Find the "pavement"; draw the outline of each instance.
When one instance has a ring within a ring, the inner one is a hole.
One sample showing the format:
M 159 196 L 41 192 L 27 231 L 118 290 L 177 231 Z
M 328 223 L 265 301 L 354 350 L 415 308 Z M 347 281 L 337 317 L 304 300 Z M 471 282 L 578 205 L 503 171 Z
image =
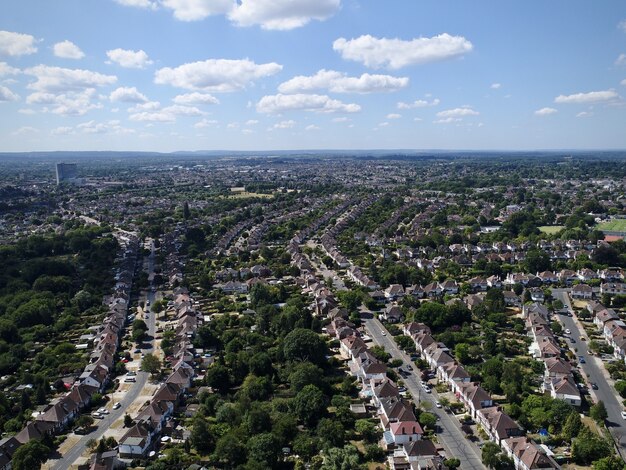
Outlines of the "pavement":
M 568 336 L 574 339 L 577 343 L 569 343 L 572 349 L 576 348 L 575 353 L 577 357 L 582 356 L 585 360 L 585 364 L 578 364 L 589 384 L 594 383 L 598 386 L 598 390 L 589 389 L 597 401 L 603 401 L 607 410 L 608 418 L 606 422 L 608 428 L 615 440 L 619 452 L 623 459 L 626 459 L 626 422 L 621 416 L 624 407 L 614 388 L 613 382 L 600 358 L 590 353 L 587 346 L 589 339 L 581 323 L 575 315 L 571 317 L 563 315 L 557 315 L 565 329 L 572 331 Z M 552 296 L 562 301 L 569 311 L 573 311 L 569 296 L 566 289 L 552 289 Z M 580 339 L 585 336 L 585 341 Z
M 426 394 L 420 384 L 421 380 L 415 366 L 413 366 L 414 371 L 403 381 L 407 389 L 418 403 L 426 401 L 431 404 L 429 412 L 438 415 L 440 431 L 437 435 L 437 439 L 444 447 L 448 457 L 455 457 L 461 460 L 461 470 L 478 469 L 482 470 L 486 469 L 481 460 L 481 451 L 476 444 L 466 438 L 457 419 L 435 407 L 435 403 L 439 398 L 437 392 L 433 389 L 431 394 Z M 409 356 L 399 349 L 392 337 L 378 320 L 373 318 L 363 318 L 364 325 L 368 333 L 375 343 L 383 347 L 393 358 L 400 359 L 406 364 L 413 364 Z
M 130 385 L 123 382 L 123 375 L 120 379 L 121 383 L 117 390 L 111 394 L 111 398 L 104 407 L 111 412 L 102 419 L 97 419 L 93 426 L 97 426 L 96 430 L 77 439 L 75 433 L 70 433 L 68 438 L 76 442 L 65 450 L 63 446 L 58 449 L 64 452 L 59 458 L 50 458 L 43 468 L 49 470 L 65 470 L 77 467 L 76 461 L 82 457 L 88 458 L 87 443 L 93 439 L 98 440 L 106 434 L 110 436 L 111 429 L 119 429 L 120 425 L 117 421 L 122 422 L 124 416 L 136 401 L 141 397 L 141 403 L 145 402 L 144 395 L 153 393 L 149 388 L 149 374 L 138 370 L 140 366 L 140 354 L 133 354 L 136 358 L 128 364 L 127 369 L 137 371 L 136 381 Z M 155 314 L 149 312 L 149 306 L 142 312 L 149 329 L 148 333 L 151 340 L 143 344 L 152 346 L 149 348 L 144 348 L 146 352 L 153 352 L 155 332 Z M 155 256 L 154 245 L 147 261 L 148 274 L 154 272 Z M 157 295 L 149 289 L 146 293 L 146 298 L 152 305 Z M 113 411 L 112 406 L 117 400 L 122 406 L 118 409 Z M 144 316 L 149 313 L 148 318 Z

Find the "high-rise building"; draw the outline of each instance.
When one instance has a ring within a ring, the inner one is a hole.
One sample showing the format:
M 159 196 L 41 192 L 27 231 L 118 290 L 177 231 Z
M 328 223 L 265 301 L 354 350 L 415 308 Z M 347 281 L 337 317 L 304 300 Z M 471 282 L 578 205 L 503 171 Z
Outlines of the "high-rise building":
M 66 182 L 72 182 L 76 179 L 77 175 L 77 165 L 74 163 L 56 163 L 56 177 L 57 185 Z

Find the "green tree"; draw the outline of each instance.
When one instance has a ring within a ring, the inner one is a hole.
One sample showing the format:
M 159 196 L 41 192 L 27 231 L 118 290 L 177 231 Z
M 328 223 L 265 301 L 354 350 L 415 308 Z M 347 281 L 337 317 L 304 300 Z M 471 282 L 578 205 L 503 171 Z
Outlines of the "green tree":
M 197 416 L 194 420 L 191 431 L 190 438 L 191 445 L 199 452 L 203 454 L 210 452 L 213 446 L 213 437 L 210 432 L 208 424 L 203 417 Z
M 369 420 L 365 419 L 358 419 L 355 423 L 355 429 L 363 438 L 366 442 L 373 443 L 377 442 L 380 438 L 382 433 L 378 425 L 375 424 Z
M 588 465 L 595 461 L 608 456 L 611 454 L 611 445 L 604 439 L 592 432 L 588 427 L 584 426 L 577 437 L 573 441 L 571 449 L 572 454 L 572 458 L 577 464 L 584 465 Z
M 444 465 L 448 467 L 451 470 L 455 470 L 460 467 L 461 463 L 459 459 L 457 458 L 450 458 L 444 460 Z
M 278 459 L 279 453 L 281 449 L 277 438 L 271 433 L 261 433 L 263 434 L 258 434 L 251 437 L 247 444 L 249 455 L 253 457 L 256 460 L 264 464 L 270 468 L 274 468 L 275 465 Z
M 435 415 L 431 413 L 427 412 L 422 412 L 419 416 L 418 422 L 424 427 L 429 429 L 434 430 L 436 426 L 437 420 Z
M 360 470 L 360 456 L 355 446 L 347 445 L 342 448 L 333 448 L 329 449 L 320 470 Z
M 17 449 L 13 455 L 12 460 L 12 470 L 31 470 L 40 468 L 41 466 L 47 459 L 50 449 L 39 440 L 32 440 Z
M 569 414 L 562 429 L 562 435 L 565 439 L 569 441 L 578 435 L 582 427 L 582 421 L 578 412 L 574 411 Z
M 219 392 L 219 393 L 224 394 L 229 390 L 231 384 L 230 383 L 229 369 L 225 366 L 221 364 L 217 363 L 208 368 L 205 376 L 205 380 L 206 384 Z
M 140 370 L 146 372 L 147 372 L 154 376 L 160 372 L 162 367 L 161 361 L 152 353 L 147 353 L 142 360 Z
M 292 371 L 289 375 L 289 381 L 292 389 L 297 392 L 299 391 L 307 385 L 314 385 L 318 387 L 322 387 L 323 375 L 323 370 L 313 364 L 306 362 L 301 363 L 296 363 Z
M 293 361 L 309 361 L 315 364 L 323 364 L 325 361 L 325 357 L 327 350 L 326 344 L 319 334 L 307 329 L 301 328 L 296 328 L 287 335 L 283 342 L 283 352 L 286 360 Z
M 622 460 L 617 457 L 613 456 L 609 456 L 600 459 L 592 463 L 592 470 L 626 470 L 626 464 Z
M 326 409 L 326 398 L 320 389 L 313 385 L 307 385 L 299 392 L 293 400 L 292 405 L 295 413 L 299 420 L 303 422 L 308 426 L 314 426 L 324 413 Z
M 219 438 L 216 445 L 214 456 L 218 461 L 228 466 L 228 468 L 234 468 L 246 461 L 246 447 L 234 432 L 230 432 Z
M 589 411 L 590 417 L 598 423 L 603 423 L 607 419 L 608 415 L 606 408 L 602 400 L 591 406 Z
M 129 428 L 133 426 L 134 424 L 134 422 L 132 418 L 129 414 L 125 414 L 124 417 L 124 427 Z

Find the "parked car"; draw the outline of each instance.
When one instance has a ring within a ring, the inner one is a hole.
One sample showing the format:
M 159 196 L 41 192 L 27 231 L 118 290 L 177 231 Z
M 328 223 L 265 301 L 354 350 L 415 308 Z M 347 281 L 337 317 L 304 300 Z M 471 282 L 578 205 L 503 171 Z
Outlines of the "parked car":
M 571 330 L 569 329 L 565 329 L 565 333 L 567 334 L 571 334 Z
M 126 377 L 124 380 L 124 382 L 128 382 L 126 383 L 132 382 L 132 383 L 136 382 L 136 378 L 134 377 Z
M 626 411 L 621 411 L 621 416 L 625 421 L 626 419 Z
M 586 363 L 585 358 L 583 356 L 579 356 L 578 359 L 580 364 L 582 364 Z
M 116 410 L 120 408 L 121 407 L 121 403 L 120 402 L 116 402 L 113 406 L 113 409 Z
M 436 401 L 435 404 L 436 408 L 442 408 L 442 406 L 440 402 L 438 401 Z
M 413 371 L 413 367 L 409 364 L 405 367 L 410 371 Z
M 594 390 L 598 390 L 598 385 L 595 383 L 591 383 L 591 388 Z

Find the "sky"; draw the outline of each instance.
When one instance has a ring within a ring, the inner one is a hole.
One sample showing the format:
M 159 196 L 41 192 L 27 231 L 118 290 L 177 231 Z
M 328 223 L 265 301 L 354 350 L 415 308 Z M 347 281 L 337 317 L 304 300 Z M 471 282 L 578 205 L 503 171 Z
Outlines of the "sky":
M 0 152 L 106 150 L 131 151 L 353 149 L 465 149 L 469 150 L 626 149 L 626 3 L 622 0 L 528 0 L 524 1 L 374 0 L 21 0 L 0 3 Z

